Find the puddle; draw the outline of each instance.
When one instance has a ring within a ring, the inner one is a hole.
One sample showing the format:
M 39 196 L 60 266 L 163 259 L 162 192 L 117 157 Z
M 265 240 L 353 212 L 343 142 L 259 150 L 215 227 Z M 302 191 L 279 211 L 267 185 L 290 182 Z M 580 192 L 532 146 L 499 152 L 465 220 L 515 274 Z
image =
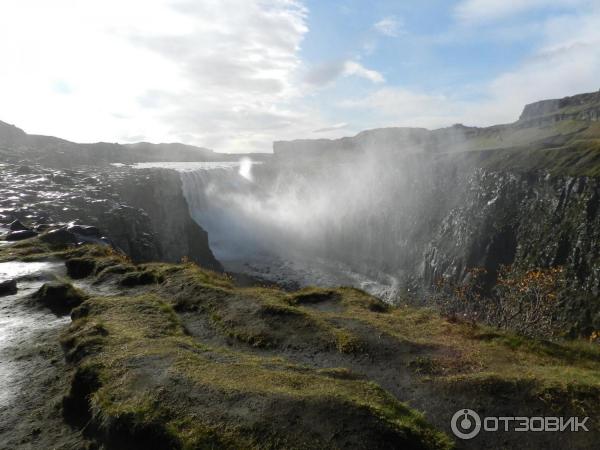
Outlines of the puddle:
M 52 274 L 60 275 L 64 274 L 62 269 L 63 265 L 62 263 L 52 262 L 15 262 L 4 262 L 0 263 L 0 281 L 8 279 L 17 279 L 17 280 L 34 276 L 39 279 L 48 279 L 52 278 Z

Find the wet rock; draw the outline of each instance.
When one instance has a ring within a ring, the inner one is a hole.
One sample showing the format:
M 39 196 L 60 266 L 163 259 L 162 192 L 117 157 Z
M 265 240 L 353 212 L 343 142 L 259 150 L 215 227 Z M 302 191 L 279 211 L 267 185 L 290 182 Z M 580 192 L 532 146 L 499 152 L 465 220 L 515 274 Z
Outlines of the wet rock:
M 181 180 L 177 173 L 163 170 L 143 171 L 126 167 L 117 167 L 74 170 L 57 169 L 56 167 L 70 167 L 78 154 L 53 158 L 55 168 L 34 166 L 25 161 L 3 165 L 0 180 L 0 222 L 8 224 L 16 219 L 38 232 L 43 241 L 57 246 L 84 244 L 109 245 L 122 251 L 134 260 L 139 262 L 159 260 L 175 262 L 186 256 L 205 267 L 222 270 L 209 249 L 207 235 L 191 218 L 188 206 L 182 192 Z M 66 230 L 69 223 L 78 228 Z M 49 156 L 45 151 L 38 156 L 43 158 Z M 63 227 L 63 231 L 49 232 Z M 48 228 L 40 225 L 51 224 Z
M 43 224 L 39 224 L 34 227 L 34 230 L 38 232 L 43 232 L 49 230 L 52 226 L 49 224 L 41 223 Z
M 32 230 L 23 230 L 19 231 L 12 231 L 8 233 L 5 237 L 6 242 L 7 241 L 18 241 L 30 238 L 38 235 L 38 233 Z
M 60 228 L 55 230 L 50 231 L 40 237 L 41 241 L 54 245 L 64 245 L 73 244 L 77 243 L 77 237 L 66 229 L 64 228 Z
M 29 230 L 29 228 L 27 227 L 18 220 L 15 220 L 9 224 L 9 229 L 12 231 L 20 231 Z
M 0 281 L 0 296 L 4 296 L 16 294 L 17 292 L 17 285 L 16 280 L 8 280 L 4 281 Z
M 17 168 L 16 173 L 22 175 L 27 175 L 36 173 L 38 171 L 34 168 L 29 166 L 23 165 L 22 165 Z
M 58 174 L 53 174 L 51 177 L 52 182 L 56 183 L 57 184 L 66 185 L 68 186 L 73 185 L 73 180 L 71 177 L 63 175 L 64 174 L 56 173 Z
M 69 283 L 55 281 L 57 282 L 46 282 L 33 296 L 39 303 L 49 308 L 55 313 L 60 315 L 67 314 L 74 308 L 78 306 L 86 300 L 87 296 L 81 291 L 77 289 Z

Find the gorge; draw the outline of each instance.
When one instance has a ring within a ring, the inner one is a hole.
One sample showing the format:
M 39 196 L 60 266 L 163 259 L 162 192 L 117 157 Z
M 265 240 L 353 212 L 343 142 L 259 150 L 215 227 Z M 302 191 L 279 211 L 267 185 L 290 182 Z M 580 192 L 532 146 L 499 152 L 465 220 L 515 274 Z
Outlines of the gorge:
M 529 104 L 515 123 L 484 128 L 455 125 L 445 129 L 393 128 L 370 130 L 345 139 L 274 142 L 273 154 L 227 155 L 180 144 L 77 144 L 50 137 L 29 135 L 17 128 L 0 122 L 0 287 L 0 321 L 22 334 L 14 340 L 0 333 L 0 372 L 12 380 L 25 373 L 32 384 L 29 393 L 13 380 L 0 406 L 0 443 L 37 442 L 38 447 L 77 445 L 84 448 L 266 448 L 344 447 L 359 442 L 361 448 L 482 448 L 496 444 L 491 435 L 456 444 L 448 438 L 450 415 L 467 404 L 491 414 L 586 414 L 597 426 L 600 318 L 600 92 Z M 455 287 L 468 286 L 476 269 L 483 272 L 479 295 L 493 297 L 507 266 L 516 274 L 562 268 L 565 278 L 550 318 L 560 332 L 552 335 L 542 328 L 524 333 L 460 315 L 470 309 L 456 296 L 456 314 L 447 314 L 434 299 L 440 279 Z M 506 434 L 505 448 L 540 445 L 586 448 L 599 437 L 596 431 L 566 436 Z M 28 414 L 28 421 L 13 431 L 21 414 Z

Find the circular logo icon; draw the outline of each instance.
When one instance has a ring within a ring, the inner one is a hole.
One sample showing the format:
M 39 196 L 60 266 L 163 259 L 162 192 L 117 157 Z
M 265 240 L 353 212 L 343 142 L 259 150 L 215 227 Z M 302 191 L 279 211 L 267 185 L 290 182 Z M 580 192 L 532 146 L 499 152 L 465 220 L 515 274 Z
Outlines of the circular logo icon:
M 454 414 L 451 420 L 451 428 L 455 436 L 461 439 L 465 439 L 466 440 L 471 439 L 478 435 L 481 429 L 481 420 L 478 414 L 474 411 L 470 409 L 461 409 Z

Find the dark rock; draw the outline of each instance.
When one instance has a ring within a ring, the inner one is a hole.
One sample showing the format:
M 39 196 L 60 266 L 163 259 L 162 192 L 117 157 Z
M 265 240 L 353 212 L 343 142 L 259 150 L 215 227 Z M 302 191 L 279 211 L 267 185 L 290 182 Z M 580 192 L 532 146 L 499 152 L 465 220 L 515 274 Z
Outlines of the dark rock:
M 51 176 L 52 183 L 53 182 L 57 184 L 66 185 L 68 186 L 73 185 L 73 179 L 70 177 L 66 176 L 62 174 L 55 174 Z
M 17 285 L 16 280 L 7 280 L 5 281 L 0 281 L 0 296 L 4 296 L 11 295 L 15 294 L 17 291 Z
M 52 225 L 43 223 L 41 224 L 39 224 L 34 227 L 34 230 L 38 232 L 43 232 L 50 229 Z
M 37 170 L 34 168 L 29 166 L 23 165 L 19 167 L 18 168 L 16 172 L 21 175 L 32 174 L 37 173 Z
M 80 225 L 71 225 L 67 227 L 67 231 L 68 231 L 74 234 L 89 237 L 95 237 L 100 238 L 101 236 L 100 230 L 96 226 Z
M 15 220 L 9 224 L 9 229 L 12 231 L 20 231 L 29 230 L 29 228 L 22 224 L 19 220 Z
M 72 233 L 68 231 L 64 228 L 54 230 L 50 231 L 40 236 L 40 240 L 47 243 L 55 245 L 64 245 L 73 244 L 77 243 L 77 237 Z
M 93 274 L 96 268 L 96 261 L 92 259 L 88 258 L 74 258 L 66 261 L 65 263 L 67 270 L 68 275 L 72 278 L 76 279 L 85 278 Z
M 60 282 L 47 282 L 34 295 L 34 297 L 37 301 L 50 309 L 57 314 L 61 315 L 70 313 L 72 309 L 80 305 L 88 297 L 83 293 L 68 283 Z
M 32 230 L 22 230 L 20 231 L 14 231 L 10 232 L 5 236 L 5 240 L 8 241 L 18 241 L 30 238 L 38 235 L 38 233 Z

